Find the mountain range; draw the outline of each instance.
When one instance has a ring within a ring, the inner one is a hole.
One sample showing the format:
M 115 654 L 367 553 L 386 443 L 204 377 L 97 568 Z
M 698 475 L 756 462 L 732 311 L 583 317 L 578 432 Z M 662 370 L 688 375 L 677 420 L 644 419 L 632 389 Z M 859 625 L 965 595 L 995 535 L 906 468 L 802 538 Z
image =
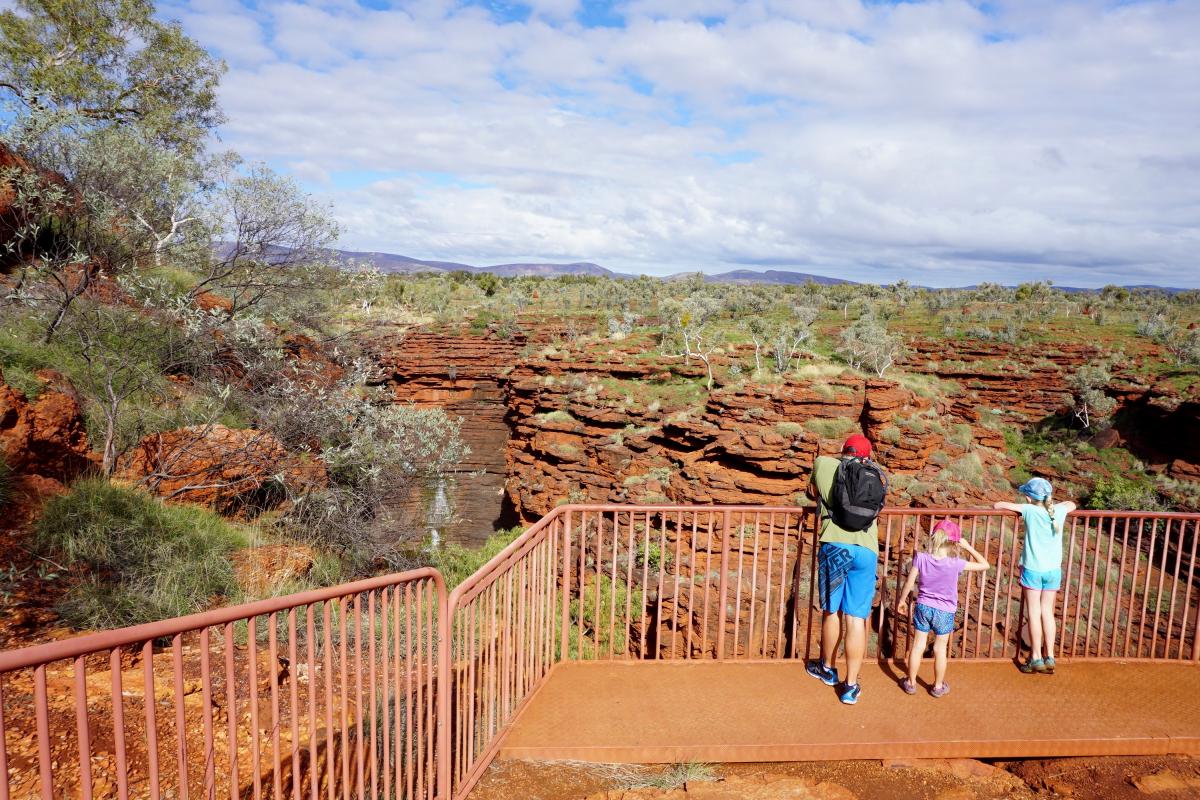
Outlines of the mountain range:
M 614 271 L 592 262 L 550 263 L 507 263 L 484 266 L 477 266 L 456 262 L 417 259 L 399 254 L 336 250 L 336 255 L 341 259 L 362 264 L 372 264 L 382 272 L 403 274 L 463 271 L 473 273 L 491 273 L 501 277 L 535 276 L 552 277 L 568 275 L 580 276 L 585 275 L 618 279 L 636 279 L 638 275 Z M 714 274 L 704 274 L 707 283 L 745 283 L 802 284 L 810 281 L 823 285 L 829 285 L 855 282 L 825 276 L 799 272 L 768 270 L 763 272 L 742 269 Z M 678 273 L 664 277 L 664 280 L 680 280 L 695 273 Z
M 362 264 L 372 264 L 384 273 L 408 274 L 464 271 L 471 273 L 491 273 L 501 277 L 539 276 L 546 277 L 571 276 L 592 276 L 626 280 L 636 279 L 639 275 L 615 271 L 591 262 L 549 263 L 520 262 L 478 266 L 458 262 L 418 259 L 393 253 L 334 250 L 335 256 L 340 260 Z M 797 285 L 811 282 L 821 285 L 854 284 L 858 282 L 809 273 L 774 269 L 762 271 L 739 269 L 720 273 L 704 274 L 704 280 L 709 283 Z M 1180 288 L 1139 284 L 1124 286 L 1129 289 L 1149 289 L 1173 293 L 1187 291 Z M 1055 286 L 1060 290 L 1070 293 L 1086 293 L 1100 290 L 1070 286 Z M 680 280 L 693 276 L 695 272 L 681 272 L 660 278 L 667 281 Z M 977 288 L 973 285 L 959 288 L 968 289 Z

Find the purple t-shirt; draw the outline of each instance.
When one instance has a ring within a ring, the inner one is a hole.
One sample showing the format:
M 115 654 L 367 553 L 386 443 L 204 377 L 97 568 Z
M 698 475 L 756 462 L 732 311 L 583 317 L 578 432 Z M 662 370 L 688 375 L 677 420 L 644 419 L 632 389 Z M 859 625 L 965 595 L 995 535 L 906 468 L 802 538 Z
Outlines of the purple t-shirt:
M 926 552 L 918 552 L 914 559 L 914 565 L 918 572 L 919 588 L 917 602 L 935 609 L 953 612 L 957 610 L 958 592 L 958 579 L 967 562 L 963 558 L 953 557 L 937 558 Z

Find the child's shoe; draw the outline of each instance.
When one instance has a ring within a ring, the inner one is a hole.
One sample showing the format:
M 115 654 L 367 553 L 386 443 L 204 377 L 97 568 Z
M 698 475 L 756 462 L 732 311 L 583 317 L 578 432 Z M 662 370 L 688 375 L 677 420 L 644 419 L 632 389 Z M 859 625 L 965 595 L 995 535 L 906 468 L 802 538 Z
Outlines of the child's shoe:
M 906 678 L 905 677 L 899 685 L 906 694 L 913 695 L 917 692 L 917 689 L 913 682 Z
M 1052 656 L 1044 659 L 1042 668 L 1037 671 L 1044 674 L 1054 674 L 1055 670 L 1055 660 Z
M 829 686 L 834 686 L 838 684 L 838 675 L 836 669 L 827 666 L 819 659 L 815 659 L 807 662 L 806 671 L 809 675 L 820 680 L 825 684 Z
M 1031 660 L 1019 665 L 1019 670 L 1025 674 L 1032 674 L 1045 671 L 1045 662 L 1041 659 L 1033 659 Z
M 935 698 L 939 698 L 944 696 L 950 692 L 950 688 L 947 682 L 943 682 L 940 686 L 936 686 L 930 691 L 930 695 Z
M 851 685 L 844 685 L 839 694 L 840 701 L 844 704 L 853 705 L 857 702 L 862 689 L 858 683 Z

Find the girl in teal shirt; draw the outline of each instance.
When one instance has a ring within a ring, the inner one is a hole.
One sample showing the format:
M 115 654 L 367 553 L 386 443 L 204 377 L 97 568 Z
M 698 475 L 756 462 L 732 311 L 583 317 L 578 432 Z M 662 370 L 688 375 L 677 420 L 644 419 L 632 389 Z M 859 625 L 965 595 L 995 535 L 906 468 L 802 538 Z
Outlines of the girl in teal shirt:
M 1070 501 L 1058 503 L 1052 501 L 1052 485 L 1045 478 L 1033 478 L 1017 488 L 1018 492 L 1030 502 L 1021 503 L 995 502 L 994 508 L 1019 513 L 1023 519 L 1025 533 L 1021 564 L 1021 578 L 1031 642 L 1031 656 L 1029 661 L 1019 666 L 1021 672 L 1051 674 L 1055 671 L 1056 596 L 1062 582 L 1063 534 L 1066 516 L 1077 507 Z

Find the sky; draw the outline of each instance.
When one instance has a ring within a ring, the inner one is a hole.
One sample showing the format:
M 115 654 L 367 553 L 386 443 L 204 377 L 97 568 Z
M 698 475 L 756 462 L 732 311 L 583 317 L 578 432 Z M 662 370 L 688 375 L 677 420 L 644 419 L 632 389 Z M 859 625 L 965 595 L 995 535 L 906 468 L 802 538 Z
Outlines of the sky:
M 478 264 L 520 261 L 596 261 L 614 270 L 660 274 L 697 270 L 786 269 L 862 281 L 943 286 L 1050 279 L 1059 285 L 1149 284 L 1200 287 L 1200 2 L 1046 2 L 860 2 L 856 0 L 531 0 L 527 3 L 359 0 L 173 0 L 160 8 L 230 66 L 220 92 L 227 118 L 220 143 L 290 175 L 331 207 L 342 228 L 340 247 Z

